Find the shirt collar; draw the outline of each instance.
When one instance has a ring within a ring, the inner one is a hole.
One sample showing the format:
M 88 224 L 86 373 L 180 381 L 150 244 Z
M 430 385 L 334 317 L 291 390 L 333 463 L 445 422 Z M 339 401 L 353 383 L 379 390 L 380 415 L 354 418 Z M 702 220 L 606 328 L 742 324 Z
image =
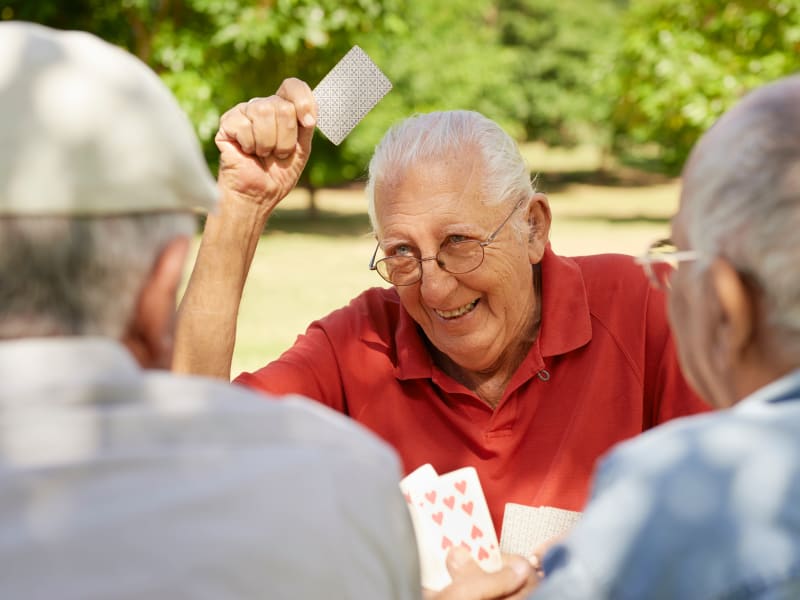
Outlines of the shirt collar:
M 800 399 L 800 369 L 796 369 L 752 393 L 737 404 L 734 408 L 740 407 L 744 408 L 790 400 L 795 400 Z
M 44 380 L 53 385 L 101 379 L 117 382 L 124 378 L 140 377 L 141 369 L 127 349 L 118 342 L 107 338 L 75 336 L 64 337 L 25 338 L 0 341 L 0 379 L 3 383 L 3 393 L 40 385 Z
M 538 338 L 520 368 L 530 367 L 528 376 L 535 374 L 541 367 L 543 357 L 558 356 L 583 346 L 591 340 L 591 322 L 587 296 L 582 274 L 578 265 L 574 260 L 556 255 L 548 244 L 541 262 L 542 280 L 542 319 Z M 399 379 L 429 378 L 434 376 L 434 364 L 422 332 L 416 323 L 400 304 L 398 321 L 394 339 L 397 355 L 395 376 Z

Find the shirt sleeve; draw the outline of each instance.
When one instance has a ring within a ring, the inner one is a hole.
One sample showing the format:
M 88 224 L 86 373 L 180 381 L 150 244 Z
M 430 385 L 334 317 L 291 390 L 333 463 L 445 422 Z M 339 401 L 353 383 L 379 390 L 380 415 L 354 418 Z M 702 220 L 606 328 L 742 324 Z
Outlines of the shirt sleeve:
M 295 344 L 274 361 L 254 372 L 244 372 L 234 379 L 236 383 L 255 390 L 275 395 L 298 394 L 317 401 L 343 413 L 348 413 L 341 374 L 333 343 L 320 321 L 314 321 L 303 335 L 298 336 Z

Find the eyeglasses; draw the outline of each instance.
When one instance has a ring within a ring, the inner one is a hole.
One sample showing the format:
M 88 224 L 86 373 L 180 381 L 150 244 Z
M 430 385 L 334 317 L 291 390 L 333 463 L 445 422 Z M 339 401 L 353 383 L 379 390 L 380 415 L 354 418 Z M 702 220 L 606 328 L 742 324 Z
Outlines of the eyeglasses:
M 699 252 L 692 250 L 679 251 L 671 239 L 661 239 L 651 244 L 645 253 L 634 260 L 641 265 L 651 284 L 655 288 L 666 292 L 670 287 L 670 276 L 677 268 L 680 262 L 696 260 L 700 257 Z
M 475 240 L 451 241 L 444 244 L 435 256 L 418 258 L 410 255 L 392 255 L 376 261 L 380 244 L 377 245 L 369 264 L 369 270 L 375 270 L 386 281 L 396 286 L 405 286 L 414 284 L 422 279 L 422 263 L 426 261 L 435 260 L 440 268 L 451 274 L 464 274 L 475 270 L 483 263 L 485 255 L 484 248 L 493 242 L 514 213 L 523 203 L 526 198 L 521 198 L 509 214 L 495 230 L 483 241 Z

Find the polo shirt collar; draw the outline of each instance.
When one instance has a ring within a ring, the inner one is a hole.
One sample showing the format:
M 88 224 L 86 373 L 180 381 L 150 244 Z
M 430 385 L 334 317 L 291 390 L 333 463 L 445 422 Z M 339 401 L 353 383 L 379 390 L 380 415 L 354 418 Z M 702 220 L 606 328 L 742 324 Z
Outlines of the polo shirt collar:
M 569 258 L 557 256 L 548 245 L 541 263 L 542 277 L 542 319 L 538 338 L 520 367 L 520 371 L 530 371 L 528 378 L 542 368 L 542 357 L 556 356 L 584 346 L 591 340 L 591 323 L 587 295 L 581 271 L 576 262 Z M 434 377 L 436 370 L 422 331 L 400 303 L 399 318 L 395 333 L 395 345 L 397 356 L 396 377 L 401 380 Z
M 538 340 L 541 355 L 545 357 L 561 355 L 585 345 L 591 340 L 591 321 L 587 294 L 581 270 L 573 259 L 556 255 L 548 245 L 541 263 L 542 275 L 542 314 L 540 331 Z

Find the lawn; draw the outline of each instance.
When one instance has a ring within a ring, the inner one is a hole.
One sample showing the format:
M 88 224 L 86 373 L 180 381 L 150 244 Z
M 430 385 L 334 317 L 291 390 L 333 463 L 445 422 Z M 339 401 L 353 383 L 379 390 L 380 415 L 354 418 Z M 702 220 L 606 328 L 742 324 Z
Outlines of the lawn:
M 232 374 L 257 368 L 286 350 L 312 320 L 344 305 L 361 290 L 384 283 L 367 266 L 375 244 L 370 232 L 363 191 L 357 186 L 349 189 L 321 191 L 318 196 L 319 218 L 313 222 L 306 218 L 307 197 L 300 191 L 293 192 L 276 210 L 259 245 L 242 302 Z M 654 238 L 668 236 L 669 218 L 677 204 L 678 182 L 617 167 L 606 173 L 598 171 L 601 158 L 591 149 L 555 151 L 528 144 L 523 152 L 533 173 L 538 173 L 537 187 L 549 195 L 553 216 L 551 244 L 559 254 L 574 255 L 613 252 L 637 254 Z

